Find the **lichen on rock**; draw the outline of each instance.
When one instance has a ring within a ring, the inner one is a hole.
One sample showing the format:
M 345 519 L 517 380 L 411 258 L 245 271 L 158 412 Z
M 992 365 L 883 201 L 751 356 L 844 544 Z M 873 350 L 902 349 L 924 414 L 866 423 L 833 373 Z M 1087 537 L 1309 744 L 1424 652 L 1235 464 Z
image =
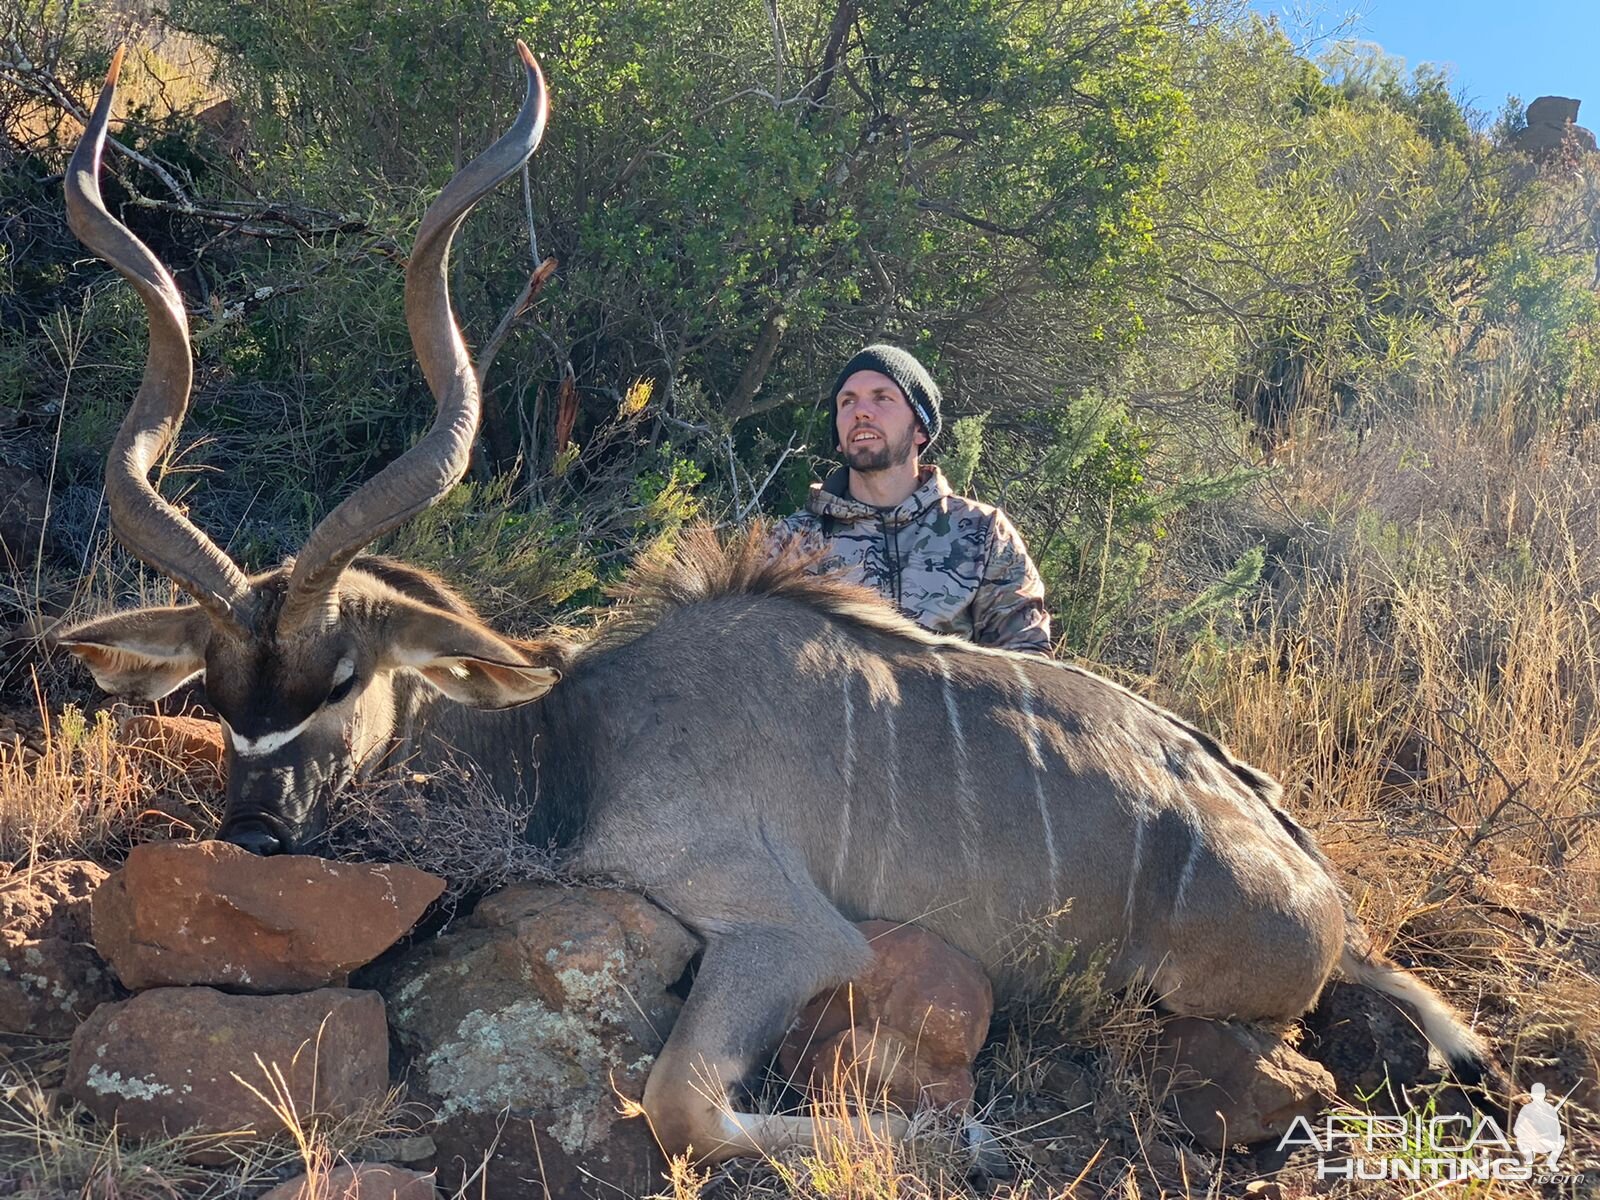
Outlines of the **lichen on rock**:
M 527 883 L 490 896 L 456 929 L 414 950 L 392 973 L 387 988 L 395 1036 L 410 1058 L 413 1085 L 439 1116 L 432 1132 L 442 1161 L 480 1162 L 490 1152 L 491 1196 L 497 1179 L 542 1178 L 556 1196 L 564 1179 L 581 1188 L 601 1180 L 638 1195 L 658 1184 L 663 1165 L 645 1123 L 621 1118 L 622 1100 L 639 1100 L 648 1071 L 681 1006 L 670 990 L 697 948 L 696 940 L 669 916 L 638 895 L 619 891 Z
M 438 1114 L 442 1121 L 459 1112 L 483 1114 L 524 1106 L 536 1098 L 540 1105 L 594 1118 L 562 1147 L 570 1154 L 587 1148 L 602 1125 L 590 1068 L 616 1068 L 621 1065 L 613 1037 L 608 1039 L 603 1024 L 579 1013 L 554 1012 L 538 999 L 530 999 L 496 1011 L 475 1010 L 460 1020 L 457 1039 L 441 1044 L 421 1061 L 426 1088 L 445 1100 Z
M 107 1072 L 96 1063 L 89 1066 L 86 1073 L 87 1086 L 100 1094 L 135 1100 L 151 1100 L 173 1094 L 173 1088 L 153 1079 L 126 1078 L 117 1072 Z

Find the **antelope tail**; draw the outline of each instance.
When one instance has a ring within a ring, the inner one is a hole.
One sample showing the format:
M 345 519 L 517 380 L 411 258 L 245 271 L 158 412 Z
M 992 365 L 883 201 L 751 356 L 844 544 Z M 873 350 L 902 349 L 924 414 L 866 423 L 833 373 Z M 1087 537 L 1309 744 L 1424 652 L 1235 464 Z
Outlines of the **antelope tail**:
M 1459 1082 L 1469 1086 L 1485 1083 L 1497 1087 L 1502 1078 L 1487 1044 L 1473 1031 L 1438 992 L 1408 971 L 1372 950 L 1365 934 L 1352 919 L 1337 970 L 1349 981 L 1368 987 L 1408 1006 L 1415 1011 L 1425 1037 L 1441 1055 Z

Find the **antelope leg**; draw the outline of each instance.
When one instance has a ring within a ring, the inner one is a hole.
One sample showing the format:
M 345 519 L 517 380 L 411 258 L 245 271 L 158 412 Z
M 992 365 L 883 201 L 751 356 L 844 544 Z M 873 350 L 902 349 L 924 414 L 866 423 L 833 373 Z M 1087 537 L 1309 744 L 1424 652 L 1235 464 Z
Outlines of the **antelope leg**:
M 643 1108 L 663 1149 L 708 1163 L 741 1156 L 771 1157 L 792 1146 L 811 1145 L 820 1131 L 812 1118 L 737 1112 L 730 1103 L 730 1091 L 769 1051 L 806 1001 L 820 990 L 844 982 L 859 970 L 870 955 L 860 933 L 835 913 L 836 923 L 818 928 L 737 927 L 707 934 L 705 956 L 686 1004 L 646 1083 Z M 905 1120 L 891 1115 L 862 1118 L 878 1134 L 896 1137 L 903 1135 Z

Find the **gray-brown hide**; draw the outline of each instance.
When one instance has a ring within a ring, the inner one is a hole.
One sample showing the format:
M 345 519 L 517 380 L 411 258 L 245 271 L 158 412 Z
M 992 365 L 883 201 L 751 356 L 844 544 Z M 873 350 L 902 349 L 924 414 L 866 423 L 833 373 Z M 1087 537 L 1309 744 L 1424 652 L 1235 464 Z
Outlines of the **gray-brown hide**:
M 607 874 L 650 895 L 705 940 L 703 966 L 646 1087 L 645 1110 L 665 1148 L 711 1158 L 774 1153 L 815 1135 L 810 1118 L 733 1112 L 727 1097 L 810 996 L 857 973 L 870 954 L 854 919 L 915 920 L 986 965 L 1004 995 L 1039 981 L 1008 955 L 1020 928 L 1044 922 L 1049 937 L 1113 949 L 1112 982 L 1147 976 L 1174 1012 L 1284 1022 L 1300 1016 L 1335 970 L 1414 1005 L 1430 1039 L 1465 1077 L 1484 1069 L 1484 1048 L 1432 989 L 1368 952 L 1332 872 L 1307 834 L 1277 807 L 1277 786 L 1182 721 L 1088 671 L 925 634 L 863 588 L 810 576 L 758 531 L 725 547 L 704 529 L 685 535 L 676 558 L 642 566 L 618 616 L 588 645 L 511 641 L 491 631 L 437 579 L 397 563 L 357 556 L 361 545 L 437 499 L 461 475 L 478 415 L 478 388 L 445 289 L 449 237 L 477 199 L 526 159 L 543 124 L 543 81 L 524 46 L 530 97 L 513 129 L 447 187 L 426 215 L 407 269 L 407 319 L 440 413 L 424 440 L 329 514 L 293 565 L 251 579 L 150 489 L 145 474 L 173 438 L 187 399 L 187 337 L 181 298 L 158 262 L 101 206 L 94 180 L 112 89 L 109 81 L 67 176 L 75 230 L 138 288 L 152 322 L 151 362 L 106 473 L 118 537 L 194 595 L 197 604 L 114 615 L 72 629 L 61 638 L 108 689 L 158 697 L 199 673 L 228 729 L 229 802 L 222 833 L 262 853 L 304 847 L 325 819 L 329 798 L 357 772 L 402 759 L 415 770 L 468 757 L 506 794 L 538 794 L 530 837 L 562 843 L 576 869 Z

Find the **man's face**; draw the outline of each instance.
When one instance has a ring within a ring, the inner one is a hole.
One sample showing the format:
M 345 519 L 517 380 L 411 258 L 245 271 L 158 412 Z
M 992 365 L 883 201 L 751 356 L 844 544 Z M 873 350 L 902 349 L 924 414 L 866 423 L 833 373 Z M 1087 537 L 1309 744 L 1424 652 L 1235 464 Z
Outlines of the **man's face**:
M 840 448 L 850 468 L 857 471 L 876 471 L 904 465 L 910 458 L 914 449 L 925 444 L 927 440 L 908 401 L 891 378 L 877 371 L 865 370 L 851 374 L 837 395 L 837 433 Z

